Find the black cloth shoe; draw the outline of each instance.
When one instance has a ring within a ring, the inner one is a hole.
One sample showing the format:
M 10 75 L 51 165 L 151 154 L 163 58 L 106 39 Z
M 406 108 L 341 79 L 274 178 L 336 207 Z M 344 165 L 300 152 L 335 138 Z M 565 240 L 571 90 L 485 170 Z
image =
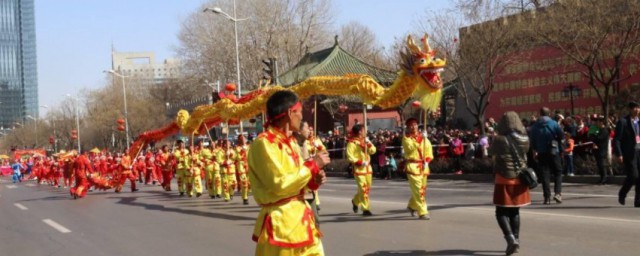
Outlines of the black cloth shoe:
M 133 189 L 132 192 L 140 191 L 139 190 L 139 189 Z
M 359 212 L 358 211 L 358 207 L 353 201 L 353 200 L 351 201 L 352 205 L 352 211 L 355 213 Z
M 416 211 L 412 209 L 409 207 L 407 207 L 407 209 L 413 218 L 415 215 Z
M 249 203 L 248 199 L 243 199 L 243 203 L 244 205 L 248 205 Z
M 197 192 L 196 197 L 198 197 L 202 196 L 202 193 L 198 193 Z
M 550 204 L 550 198 L 545 198 L 543 204 L 548 205 Z
M 184 192 L 180 192 L 179 194 L 181 197 L 184 196 Z
M 362 215 L 365 216 L 372 216 L 373 214 L 368 210 L 364 210 L 366 211 L 363 211 Z

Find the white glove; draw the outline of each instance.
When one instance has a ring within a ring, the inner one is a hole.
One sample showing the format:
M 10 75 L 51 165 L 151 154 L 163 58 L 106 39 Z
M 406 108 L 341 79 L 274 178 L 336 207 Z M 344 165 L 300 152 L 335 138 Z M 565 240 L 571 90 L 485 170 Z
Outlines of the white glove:
M 426 131 L 422 133 L 422 134 L 425 139 L 428 135 Z
M 366 167 L 367 165 L 368 167 L 368 162 L 367 161 L 363 161 L 362 164 L 362 166 Z
M 365 141 L 366 143 L 370 143 L 371 142 L 368 137 L 365 137 Z

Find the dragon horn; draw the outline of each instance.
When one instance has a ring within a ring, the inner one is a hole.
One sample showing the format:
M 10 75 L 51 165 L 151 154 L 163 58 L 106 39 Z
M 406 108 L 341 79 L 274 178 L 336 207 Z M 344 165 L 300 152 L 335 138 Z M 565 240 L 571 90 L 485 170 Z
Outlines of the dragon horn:
M 411 35 L 408 35 L 407 40 L 407 46 L 409 50 L 410 50 L 412 54 L 417 54 L 421 52 L 418 46 L 416 46 Z
M 427 33 L 426 32 L 423 38 L 422 39 L 424 53 L 425 52 L 431 55 L 432 51 L 432 50 L 430 46 L 428 41 L 429 37 Z

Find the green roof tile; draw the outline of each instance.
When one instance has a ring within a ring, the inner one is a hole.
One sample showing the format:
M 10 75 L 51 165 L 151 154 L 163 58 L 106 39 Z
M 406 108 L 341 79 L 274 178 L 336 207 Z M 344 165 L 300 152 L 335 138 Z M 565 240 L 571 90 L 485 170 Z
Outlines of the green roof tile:
M 396 72 L 386 70 L 375 67 L 366 63 L 345 51 L 336 43 L 333 47 L 321 50 L 313 53 L 309 53 L 302 58 L 302 60 L 291 69 L 279 76 L 280 83 L 284 86 L 289 86 L 300 82 L 311 76 L 339 76 L 347 74 L 362 74 L 370 76 L 383 85 L 390 85 L 397 76 Z

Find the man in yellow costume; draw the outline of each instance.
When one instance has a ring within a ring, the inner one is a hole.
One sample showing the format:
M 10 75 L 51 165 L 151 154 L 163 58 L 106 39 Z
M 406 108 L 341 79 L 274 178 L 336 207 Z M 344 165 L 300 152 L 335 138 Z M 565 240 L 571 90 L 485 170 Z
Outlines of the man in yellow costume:
M 419 133 L 418 122 L 415 118 L 411 118 L 406 121 L 406 125 L 408 130 L 402 140 L 402 144 L 404 152 L 405 163 L 405 169 L 409 183 L 410 190 L 412 195 L 408 203 L 407 209 L 413 217 L 417 211 L 419 219 L 430 220 L 425 197 L 427 182 L 427 177 L 430 172 L 428 164 L 433 158 L 432 146 L 427 137 L 426 131 L 422 134 Z
M 353 165 L 353 174 L 357 183 L 358 189 L 352 200 L 352 209 L 354 213 L 358 212 L 359 207 L 361 207 L 363 216 L 371 216 L 369 197 L 369 195 L 372 183 L 372 168 L 370 163 L 371 159 L 371 155 L 375 154 L 376 149 L 366 136 L 367 132 L 362 125 L 357 124 L 352 127 L 351 136 L 347 144 L 346 153 L 348 161 Z
M 236 159 L 236 174 L 238 177 L 240 183 L 239 183 L 241 190 L 241 194 L 243 201 L 243 205 L 248 205 L 248 198 L 250 182 L 247 176 L 248 167 L 247 164 L 247 153 L 249 149 L 249 145 L 246 142 L 246 138 L 242 135 L 238 135 L 238 144 L 235 148 L 235 152 L 237 156 Z
M 302 147 L 304 151 L 305 150 L 309 157 L 312 157 L 319 153 L 328 153 L 326 148 L 320 139 L 314 136 L 314 128 L 309 126 L 306 122 L 303 122 L 301 130 L 301 134 L 305 137 Z M 320 200 L 319 195 L 317 191 L 312 191 L 312 194 L 315 201 L 316 209 L 318 212 L 320 209 Z
M 229 140 L 225 140 L 223 145 L 222 156 L 221 170 L 222 176 L 222 187 L 224 200 L 228 201 L 232 200 L 235 192 L 236 182 L 236 171 L 235 164 L 237 155 L 236 155 L 235 151 L 231 146 Z
M 177 143 L 177 148 L 174 152 L 174 156 L 176 160 L 176 175 L 180 196 L 184 196 L 185 191 L 186 177 L 186 173 L 189 172 L 191 160 L 189 150 L 185 148 L 184 142 L 181 140 L 177 140 L 176 145 Z
M 212 142 L 210 147 L 204 147 L 201 140 L 201 149 L 199 153 L 200 159 L 204 168 L 205 174 L 205 182 L 208 194 L 213 200 L 216 196 L 214 177 L 216 172 L 219 172 L 219 166 L 216 160 L 216 156 L 214 155 L 215 149 L 215 144 Z
M 192 148 L 190 155 L 189 153 L 190 163 L 189 167 L 185 173 L 186 193 L 189 197 L 193 197 L 195 192 L 196 197 L 200 197 L 202 194 L 202 183 L 201 174 L 202 166 L 201 168 L 202 163 L 200 160 L 200 148 L 201 147 L 197 146 Z
M 303 159 L 300 149 L 290 132 L 299 130 L 302 117 L 302 106 L 295 94 L 289 91 L 280 91 L 273 94 L 267 101 L 267 115 L 269 120 L 267 130 L 259 136 L 252 144 L 248 154 L 249 176 L 253 189 L 253 196 L 255 200 L 261 207 L 253 233 L 253 240 L 257 242 L 255 255 L 325 255 L 320 238 L 321 234 L 315 224 L 315 218 L 309 205 L 304 199 L 306 189 L 316 190 L 326 179 L 325 173 L 320 169 L 329 162 L 328 154 L 318 154 L 313 158 Z
M 216 198 L 221 198 L 222 192 L 223 194 L 222 186 L 223 182 L 222 177 L 221 171 L 222 173 L 222 168 L 221 166 L 223 162 L 224 157 L 224 153 L 222 149 L 222 140 L 219 140 L 213 150 L 213 154 L 215 161 L 213 176 L 213 183 L 215 195 Z

